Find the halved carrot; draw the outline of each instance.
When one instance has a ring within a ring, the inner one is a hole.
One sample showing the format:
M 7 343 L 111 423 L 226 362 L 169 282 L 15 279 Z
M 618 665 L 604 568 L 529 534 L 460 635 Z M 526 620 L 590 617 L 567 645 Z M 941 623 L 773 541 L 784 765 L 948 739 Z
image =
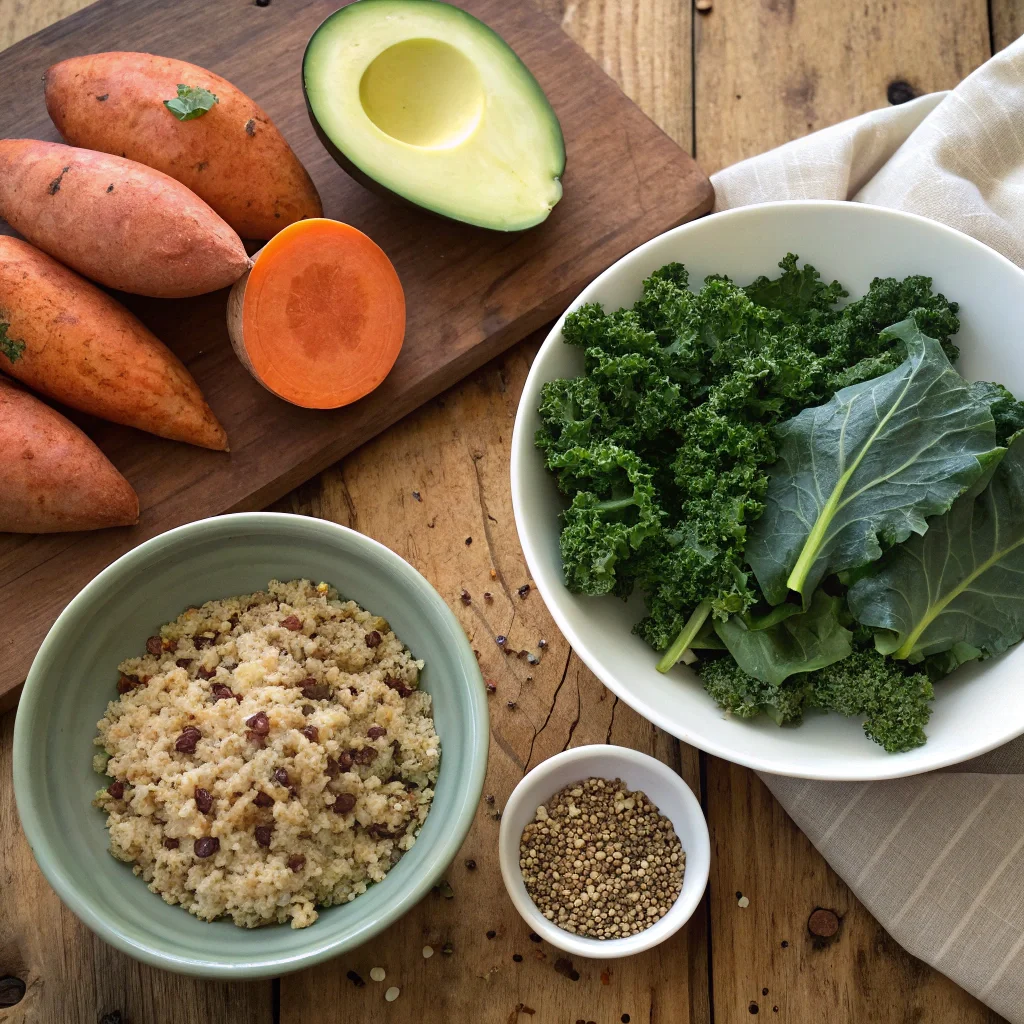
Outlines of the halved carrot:
M 401 349 L 405 330 L 405 298 L 397 273 L 383 251 L 366 235 L 345 223 L 317 217 L 297 222 L 281 230 L 255 257 L 253 268 L 234 285 L 228 302 L 228 329 L 235 352 L 257 381 L 280 398 L 305 408 L 337 408 L 358 400 L 378 387 L 392 368 Z

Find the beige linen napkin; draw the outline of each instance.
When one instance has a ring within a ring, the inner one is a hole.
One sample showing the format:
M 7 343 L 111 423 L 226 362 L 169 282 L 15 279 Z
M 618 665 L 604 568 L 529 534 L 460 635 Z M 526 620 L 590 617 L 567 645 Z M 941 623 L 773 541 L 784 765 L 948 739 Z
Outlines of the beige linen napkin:
M 768 775 L 762 778 L 802 830 L 891 935 L 910 952 L 928 962 L 1016 1024 L 1024 1024 L 1024 741 L 1023 737 L 983 757 L 942 772 L 900 780 L 860 784 L 811 782 Z M 717 210 L 779 199 L 846 199 L 910 211 L 945 223 L 973 235 L 1024 268 L 1024 36 L 951 91 L 860 116 L 731 167 L 714 176 Z

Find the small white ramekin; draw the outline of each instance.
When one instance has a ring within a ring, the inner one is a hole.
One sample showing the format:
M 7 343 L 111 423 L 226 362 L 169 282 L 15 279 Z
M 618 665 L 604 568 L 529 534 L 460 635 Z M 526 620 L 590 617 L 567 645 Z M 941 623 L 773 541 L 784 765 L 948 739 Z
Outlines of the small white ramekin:
M 639 953 L 667 939 L 686 923 L 700 902 L 709 877 L 710 845 L 708 828 L 699 802 L 683 779 L 663 763 L 647 755 L 625 747 L 599 744 L 574 748 L 555 755 L 528 772 L 513 791 L 503 810 L 499 836 L 499 859 L 503 880 L 516 909 L 532 930 L 559 949 L 587 958 L 615 958 Z M 646 930 L 625 938 L 601 940 L 583 937 L 566 931 L 544 917 L 527 893 L 519 865 L 520 842 L 523 830 L 533 818 L 538 807 L 566 785 L 592 777 L 621 780 L 632 790 L 642 790 L 672 823 L 686 856 L 682 890 L 667 914 Z

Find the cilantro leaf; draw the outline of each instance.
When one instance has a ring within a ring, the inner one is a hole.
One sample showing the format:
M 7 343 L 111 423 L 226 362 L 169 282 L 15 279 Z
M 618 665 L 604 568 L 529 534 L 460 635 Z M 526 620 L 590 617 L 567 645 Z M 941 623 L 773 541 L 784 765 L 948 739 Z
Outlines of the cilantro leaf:
M 188 121 L 200 117 L 211 109 L 219 100 L 217 96 L 204 88 L 178 84 L 176 98 L 164 101 L 164 105 L 179 121 Z
M 18 361 L 22 356 L 26 347 L 25 343 L 9 336 L 8 332 L 10 327 L 9 323 L 0 320 L 0 354 L 4 355 L 12 363 Z

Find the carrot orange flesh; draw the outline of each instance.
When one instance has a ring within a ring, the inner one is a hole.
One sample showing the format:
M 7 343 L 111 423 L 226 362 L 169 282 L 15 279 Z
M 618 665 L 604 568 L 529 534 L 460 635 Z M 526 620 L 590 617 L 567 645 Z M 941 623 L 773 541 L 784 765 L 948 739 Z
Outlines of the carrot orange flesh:
M 383 251 L 366 235 L 345 223 L 319 218 L 297 222 L 282 230 L 261 250 L 249 275 L 237 284 L 243 288 L 240 313 L 241 331 L 233 331 L 236 349 L 255 377 L 274 394 L 294 404 L 309 408 L 337 408 L 358 400 L 378 387 L 396 362 L 405 333 L 405 299 L 398 275 Z

